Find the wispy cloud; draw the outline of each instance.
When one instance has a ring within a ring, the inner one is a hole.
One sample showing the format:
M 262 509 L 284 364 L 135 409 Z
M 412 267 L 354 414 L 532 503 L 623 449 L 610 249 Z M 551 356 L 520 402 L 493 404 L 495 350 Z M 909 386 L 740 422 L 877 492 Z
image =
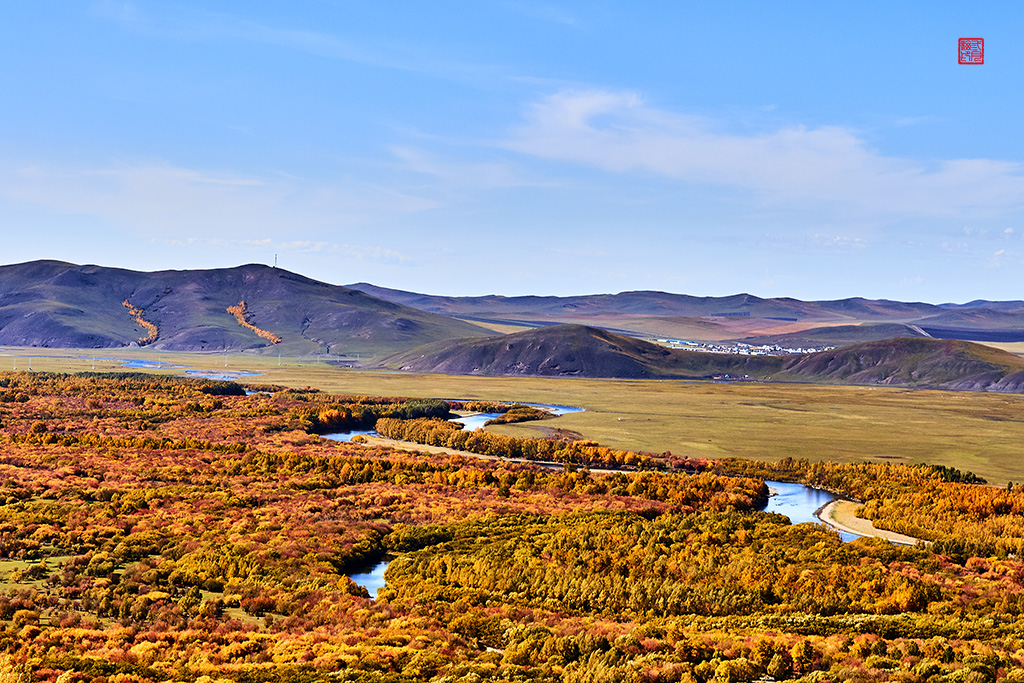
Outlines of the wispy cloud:
M 551 182 L 530 178 L 528 173 L 522 171 L 506 160 L 493 160 L 483 161 L 442 159 L 437 156 L 419 148 L 408 146 L 391 146 L 390 151 L 401 163 L 405 170 L 432 177 L 447 189 L 465 189 L 476 188 L 485 189 L 536 186 L 551 186 Z
M 864 239 L 858 236 L 823 234 L 819 233 L 812 236 L 811 241 L 820 246 L 833 249 L 864 249 L 867 245 Z
M 124 25 L 138 27 L 144 25 L 143 14 L 135 3 L 124 0 L 101 0 L 91 5 L 91 10 L 94 15 L 112 20 Z
M 999 249 L 992 254 L 987 263 L 987 267 L 994 269 L 999 269 L 1009 261 L 1014 260 L 1014 254 L 1009 253 L 1004 249 Z
M 339 244 L 341 245 L 331 245 L 331 253 L 344 255 L 361 260 L 397 264 L 410 264 L 416 262 L 410 256 L 389 248 L 371 245 Z
M 40 205 L 58 213 L 87 216 L 113 224 L 125 232 L 154 236 L 203 235 L 209 239 L 244 239 L 253 234 L 339 234 L 438 206 L 435 201 L 364 182 L 315 181 L 285 176 L 255 177 L 184 168 L 158 162 L 128 164 L 99 168 L 52 165 L 0 167 L 0 196 L 19 202 Z
M 261 253 L 325 254 L 371 262 L 398 264 L 411 264 L 415 261 L 407 255 L 389 248 L 376 245 L 336 243 L 325 241 L 299 240 L 276 240 L 271 238 L 251 239 L 228 239 L 191 236 L 171 238 L 152 238 L 151 243 L 177 248 L 257 251 Z
M 270 238 L 254 239 L 226 239 L 191 236 L 190 237 L 150 239 L 152 243 L 178 247 L 256 249 L 263 251 L 270 249 L 277 251 L 287 251 L 307 253 L 320 252 L 331 245 L 327 242 L 316 242 L 308 240 L 276 241 Z
M 589 166 L 620 174 L 650 174 L 689 183 L 735 188 L 751 192 L 764 204 L 812 207 L 835 204 L 860 215 L 943 216 L 997 216 L 1024 206 L 1024 167 L 1020 163 L 988 159 L 920 160 L 887 156 L 872 147 L 853 129 L 839 126 L 794 126 L 757 134 L 740 134 L 722 131 L 725 123 L 701 117 L 680 115 L 652 107 L 635 93 L 600 90 L 565 90 L 530 105 L 524 121 L 500 146 L 527 155 Z
M 506 0 L 501 5 L 512 11 L 536 20 L 577 28 L 581 27 L 583 23 L 579 17 L 566 11 L 561 7 L 548 3 L 531 0 Z
M 272 46 L 324 58 L 456 80 L 485 81 L 495 75 L 495 67 L 470 60 L 451 59 L 423 46 L 394 43 L 369 43 L 320 30 L 264 24 L 235 14 L 174 5 L 172 11 L 158 7 L 146 12 L 134 3 L 117 0 L 104 0 L 93 5 L 93 13 L 115 22 L 130 30 L 182 41 L 228 41 Z

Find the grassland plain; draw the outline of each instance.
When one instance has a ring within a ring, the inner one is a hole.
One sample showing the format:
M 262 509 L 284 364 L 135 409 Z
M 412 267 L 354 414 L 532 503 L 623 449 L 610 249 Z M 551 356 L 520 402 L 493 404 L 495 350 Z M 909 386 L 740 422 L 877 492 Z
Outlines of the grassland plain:
M 914 390 L 896 388 L 767 383 L 719 383 L 658 380 L 613 380 L 429 375 L 351 370 L 313 359 L 281 359 L 243 355 L 158 354 L 144 351 L 111 352 L 9 349 L 0 360 L 2 370 L 17 357 L 20 369 L 31 353 L 33 369 L 61 372 L 90 371 L 94 354 L 97 370 L 117 370 L 121 364 L 103 360 L 109 357 L 158 359 L 205 370 L 248 370 L 262 374 L 250 380 L 296 387 L 313 386 L 326 392 L 394 396 L 505 400 L 574 405 L 587 409 L 550 422 L 492 427 L 495 432 L 521 436 L 539 436 L 554 427 L 574 431 L 605 446 L 694 457 L 739 457 L 771 461 L 790 456 L 814 461 L 932 463 L 970 470 L 996 484 L 1024 480 L 1024 398 L 1020 395 Z

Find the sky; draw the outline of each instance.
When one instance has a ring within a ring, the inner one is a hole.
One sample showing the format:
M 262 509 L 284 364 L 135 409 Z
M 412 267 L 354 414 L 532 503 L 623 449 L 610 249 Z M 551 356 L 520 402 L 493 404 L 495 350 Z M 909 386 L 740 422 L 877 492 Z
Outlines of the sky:
M 9 2 L 0 14 L 0 264 L 48 258 L 142 270 L 221 268 L 256 262 L 279 266 L 333 284 L 363 282 L 438 295 L 563 295 L 652 289 L 711 297 L 743 293 L 824 300 L 857 296 L 938 303 L 1024 298 L 1024 2 L 666 2 L 502 0 L 93 1 Z M 958 65 L 958 38 L 984 38 L 984 65 Z

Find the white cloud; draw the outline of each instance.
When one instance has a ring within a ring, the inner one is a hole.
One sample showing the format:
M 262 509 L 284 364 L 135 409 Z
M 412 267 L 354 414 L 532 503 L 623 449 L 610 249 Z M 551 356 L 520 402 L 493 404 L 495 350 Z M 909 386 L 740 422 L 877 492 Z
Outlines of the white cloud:
M 478 81 L 493 78 L 496 72 L 494 67 L 466 59 L 452 59 L 447 54 L 429 50 L 425 47 L 348 38 L 319 30 L 269 25 L 250 20 L 242 15 L 171 4 L 147 6 L 148 14 L 132 3 L 109 0 L 104 0 L 93 5 L 94 14 L 115 22 L 128 30 L 182 41 L 235 42 L 264 45 L 307 54 L 330 60 L 342 61 L 460 81 Z
M 716 120 L 680 115 L 653 108 L 634 93 L 590 90 L 559 92 L 531 105 L 524 121 L 500 146 L 528 155 L 591 166 L 613 173 L 650 174 L 689 183 L 736 188 L 754 193 L 764 203 L 806 207 L 837 204 L 850 211 L 871 215 L 948 216 L 997 215 L 1024 206 L 1024 178 L 1021 163 L 982 159 L 962 159 L 930 162 L 886 156 L 872 148 L 853 129 L 837 126 L 794 126 L 758 134 L 724 133 Z
M 23 203 L 41 205 L 58 213 L 93 217 L 120 228 L 125 232 L 173 238 L 183 233 L 204 235 L 205 239 L 244 239 L 251 234 L 280 234 L 299 235 L 334 234 L 436 207 L 437 202 L 366 183 L 311 181 L 285 176 L 253 177 L 183 168 L 161 163 L 149 163 L 100 168 L 43 165 L 0 168 L 0 196 Z
M 412 258 L 400 252 L 380 246 L 343 244 L 339 245 L 331 245 L 331 253 L 339 254 L 355 258 L 359 260 L 398 264 L 409 264 L 415 262 Z
M 257 251 L 264 255 L 271 253 L 327 254 L 332 256 L 352 258 L 363 261 L 399 264 L 413 263 L 413 259 L 402 253 L 388 248 L 375 245 L 368 245 L 333 243 L 327 241 L 297 240 L 280 241 L 271 238 L 251 239 L 228 239 L 191 236 L 182 238 L 152 238 L 151 242 L 167 246 L 190 249 L 209 250 L 209 249 L 226 250 Z
M 866 243 L 861 237 L 844 235 L 818 234 L 813 234 L 811 241 L 820 246 L 838 249 L 862 249 L 866 247 Z
M 993 269 L 1009 268 L 1011 273 L 1017 273 L 1021 265 L 1021 252 L 1014 250 L 998 249 L 989 256 L 986 264 L 988 268 Z
M 507 161 L 452 161 L 442 160 L 420 149 L 407 146 L 391 146 L 390 151 L 398 159 L 406 170 L 433 177 L 447 188 L 461 189 L 476 188 L 489 189 L 549 185 L 551 184 L 528 179 Z

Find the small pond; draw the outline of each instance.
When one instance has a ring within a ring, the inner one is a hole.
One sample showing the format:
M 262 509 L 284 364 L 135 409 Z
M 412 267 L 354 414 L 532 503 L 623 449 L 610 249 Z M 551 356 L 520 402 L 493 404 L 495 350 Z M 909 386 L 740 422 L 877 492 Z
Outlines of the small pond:
M 501 413 L 480 413 L 468 416 L 455 418 L 451 421 L 462 423 L 466 431 L 472 431 L 479 428 L 483 428 L 488 421 L 500 417 Z M 569 406 L 549 404 L 527 403 L 517 403 L 520 405 L 525 405 L 546 410 L 557 416 L 578 412 L 583 412 L 584 408 Z
M 366 572 L 355 574 L 350 574 L 349 577 L 358 585 L 366 589 L 371 597 L 375 598 L 378 590 L 385 585 L 384 575 L 390 560 L 386 560 L 379 563 Z
M 378 434 L 373 430 L 354 430 L 349 432 L 322 434 L 321 437 L 341 442 L 350 442 L 352 438 L 358 435 L 363 435 L 365 436 L 370 435 L 375 436 Z

